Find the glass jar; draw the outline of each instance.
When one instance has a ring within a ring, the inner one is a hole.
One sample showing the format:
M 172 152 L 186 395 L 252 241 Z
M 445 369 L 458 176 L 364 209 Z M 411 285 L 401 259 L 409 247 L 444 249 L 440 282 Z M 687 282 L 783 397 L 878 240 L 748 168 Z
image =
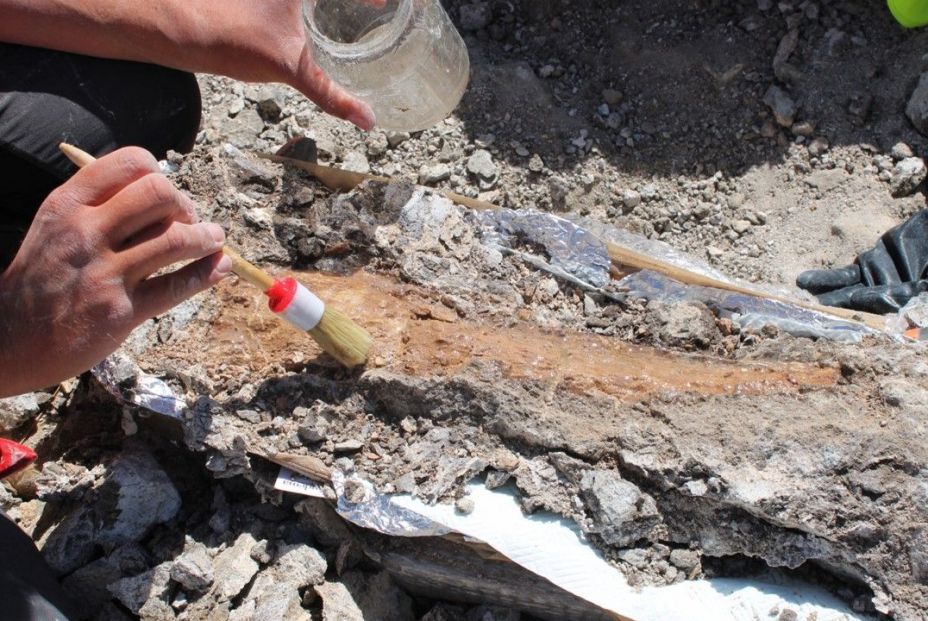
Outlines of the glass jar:
M 377 127 L 391 131 L 418 131 L 432 126 L 448 116 L 460 101 L 469 80 L 469 58 L 465 44 L 438 0 L 303 0 L 303 14 L 308 34 L 313 44 L 316 63 L 335 81 L 370 106 L 376 115 Z

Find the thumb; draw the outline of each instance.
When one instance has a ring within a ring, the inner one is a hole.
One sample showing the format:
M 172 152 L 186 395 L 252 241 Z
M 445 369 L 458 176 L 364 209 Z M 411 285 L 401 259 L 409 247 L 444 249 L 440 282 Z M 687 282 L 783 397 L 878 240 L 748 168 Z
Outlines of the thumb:
M 299 70 L 293 81 L 292 85 L 314 102 L 325 112 L 348 121 L 365 131 L 372 129 L 376 121 L 374 113 L 370 106 L 353 95 L 332 80 L 313 60 L 307 45 L 302 54 Z

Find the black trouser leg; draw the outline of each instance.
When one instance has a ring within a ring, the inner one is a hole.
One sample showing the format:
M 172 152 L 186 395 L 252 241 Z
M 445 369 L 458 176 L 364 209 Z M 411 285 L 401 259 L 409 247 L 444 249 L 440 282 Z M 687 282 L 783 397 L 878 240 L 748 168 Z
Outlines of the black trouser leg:
M 30 538 L 0 511 L 0 618 L 21 621 L 69 621 L 71 612 L 71 605 L 51 570 L 43 559 Z
M 199 90 L 193 74 L 142 63 L 101 59 L 43 49 L 0 43 L 0 208 L 0 269 L 12 258 L 36 210 L 48 193 L 74 172 L 74 168 L 58 150 L 59 142 L 69 142 L 98 157 L 124 146 L 137 145 L 150 150 L 160 159 L 170 150 L 185 152 L 192 148 L 199 124 L 201 107 Z

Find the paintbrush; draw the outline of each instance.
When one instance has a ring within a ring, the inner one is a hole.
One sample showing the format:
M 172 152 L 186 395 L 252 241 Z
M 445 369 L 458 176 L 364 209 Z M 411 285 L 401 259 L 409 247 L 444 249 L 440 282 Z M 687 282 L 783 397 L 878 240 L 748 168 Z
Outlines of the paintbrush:
M 233 270 L 239 277 L 262 290 L 268 297 L 270 309 L 296 327 L 308 332 L 324 351 L 349 368 L 363 364 L 366 360 L 372 343 L 370 335 L 360 326 L 339 310 L 327 306 L 307 288 L 292 278 L 277 279 L 244 259 L 227 245 L 221 250 L 232 262 Z M 79 169 L 94 161 L 94 157 L 72 145 L 61 142 L 60 149 Z

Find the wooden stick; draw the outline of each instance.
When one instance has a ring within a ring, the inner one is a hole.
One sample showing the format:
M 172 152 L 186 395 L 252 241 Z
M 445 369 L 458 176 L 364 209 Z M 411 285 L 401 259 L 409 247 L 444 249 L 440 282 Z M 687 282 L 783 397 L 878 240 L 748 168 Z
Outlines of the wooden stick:
M 741 294 L 782 302 L 856 323 L 881 331 L 886 331 L 886 321 L 884 316 L 841 308 L 822 305 L 758 290 L 713 278 L 672 264 L 638 251 L 604 240 L 611 262 L 617 267 L 621 265 L 641 270 L 645 269 L 661 273 L 682 283 L 719 289 Z M 344 170 L 302 160 L 269 154 L 258 154 L 261 158 L 295 167 L 310 173 L 331 189 L 345 191 L 353 189 L 367 179 L 385 183 L 390 182 L 390 178 Z M 500 208 L 488 202 L 447 191 L 435 190 L 450 200 L 474 210 L 495 210 Z
M 275 284 L 275 278 L 265 271 L 259 268 L 246 260 L 228 246 L 223 246 L 222 251 L 232 262 L 234 273 L 247 282 L 264 291 L 269 289 Z

